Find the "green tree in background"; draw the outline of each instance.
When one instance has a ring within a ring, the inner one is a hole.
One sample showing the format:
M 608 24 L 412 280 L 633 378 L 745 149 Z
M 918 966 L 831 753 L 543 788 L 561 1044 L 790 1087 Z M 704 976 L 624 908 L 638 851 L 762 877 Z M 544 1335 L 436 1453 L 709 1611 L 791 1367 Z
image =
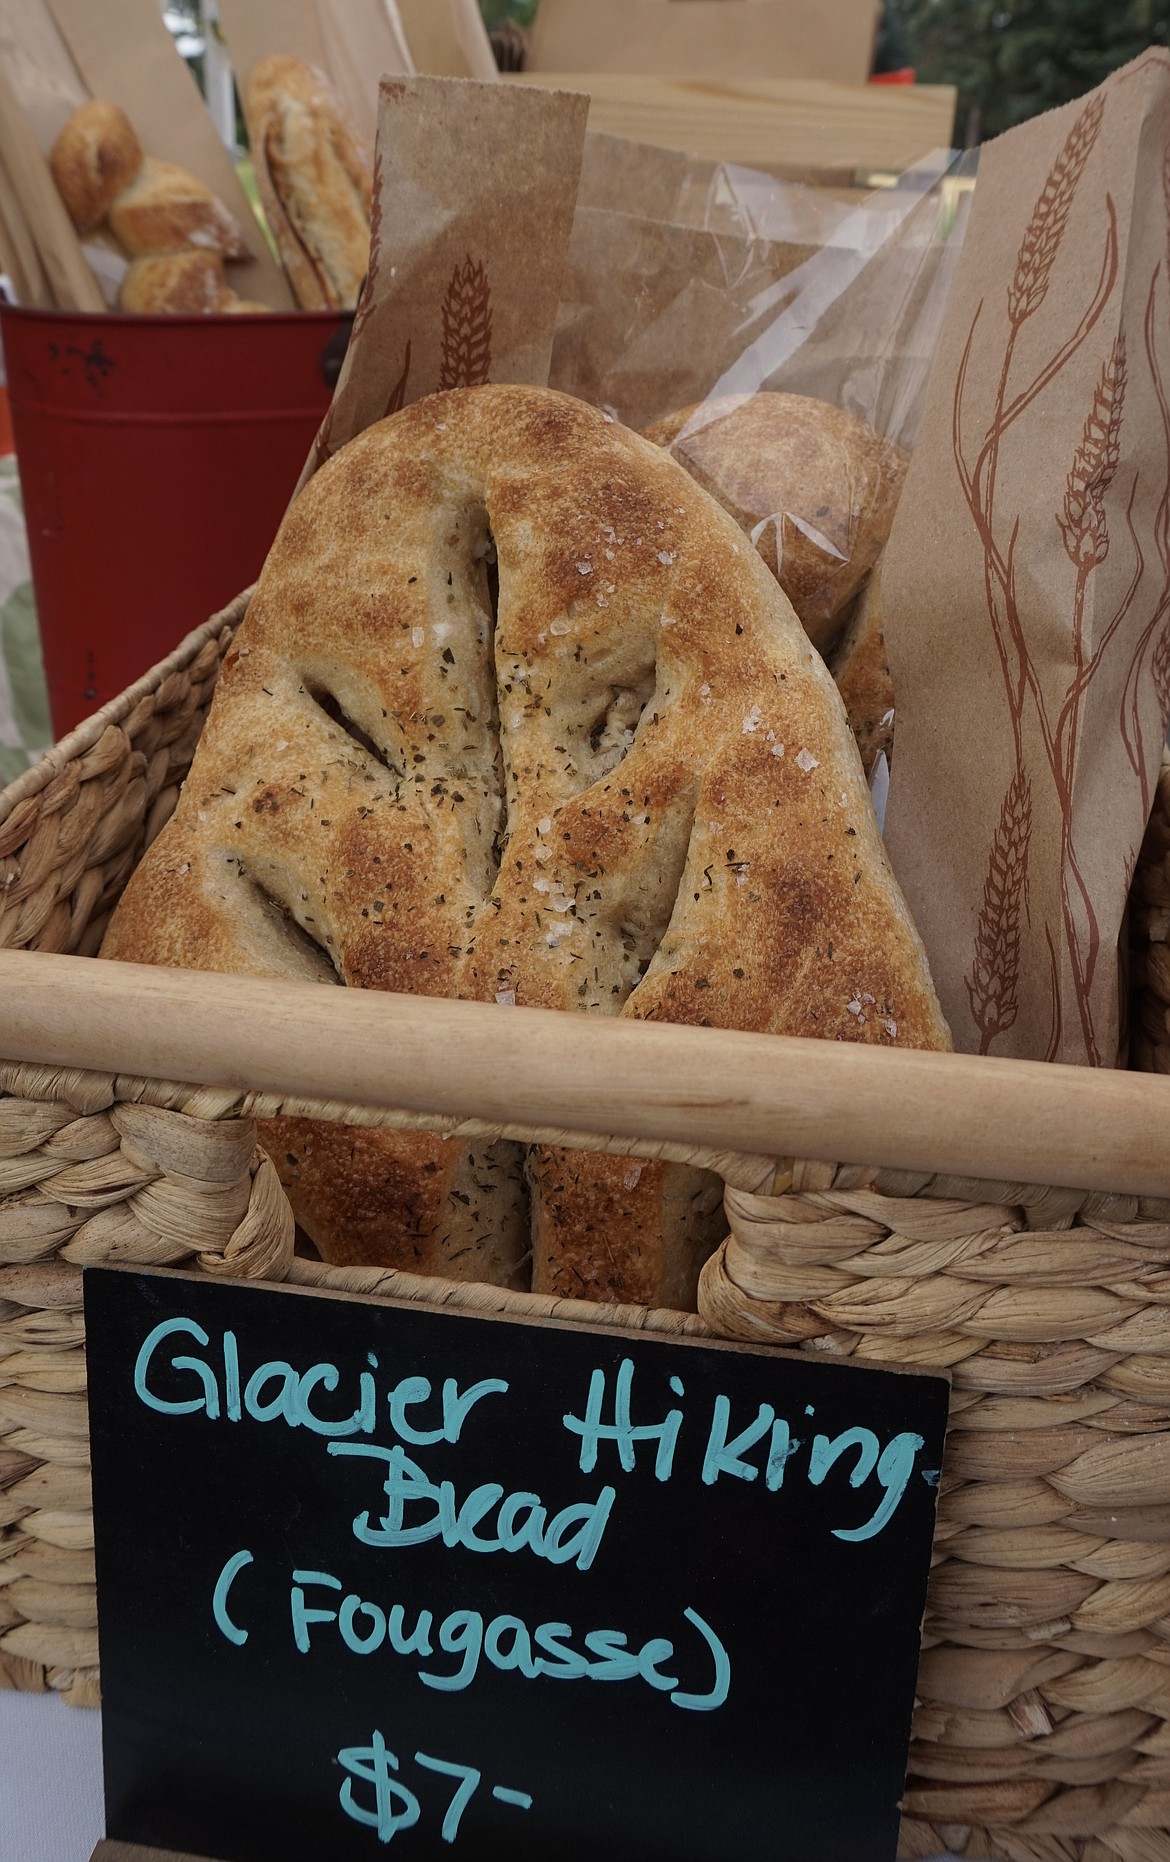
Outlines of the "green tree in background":
M 480 0 L 481 11 L 489 31 L 493 30 L 506 20 L 510 19 L 526 30 L 531 25 L 537 9 L 538 0 Z
M 965 0 L 887 0 L 885 25 L 890 51 L 884 62 L 913 64 L 920 82 L 953 82 L 959 88 L 958 134 L 970 143 L 992 136 L 1036 114 L 1077 97 L 1151 45 L 1166 45 L 1170 34 L 1170 0 Z

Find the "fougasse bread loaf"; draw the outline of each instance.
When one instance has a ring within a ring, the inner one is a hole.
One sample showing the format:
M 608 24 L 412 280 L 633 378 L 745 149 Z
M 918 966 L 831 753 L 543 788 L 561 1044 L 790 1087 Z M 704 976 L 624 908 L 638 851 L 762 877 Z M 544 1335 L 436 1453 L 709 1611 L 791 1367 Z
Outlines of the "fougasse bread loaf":
M 324 75 L 300 58 L 276 54 L 255 66 L 247 85 L 245 103 L 251 145 L 257 156 L 257 178 L 266 211 L 299 305 L 307 309 L 354 308 L 369 262 L 373 162 L 344 115 L 340 102 Z
M 778 586 L 733 522 L 666 453 L 576 400 L 544 389 L 488 386 L 432 396 L 362 433 L 311 479 L 286 518 L 222 673 L 207 726 L 176 812 L 133 875 L 102 948 L 110 957 L 565 1010 L 565 1071 L 573 1069 L 574 1014 L 612 1014 L 917 1048 L 950 1044 L 920 942 L 887 862 L 839 695 Z M 611 1300 L 689 1305 L 701 1259 L 721 1232 L 718 1179 L 671 1165 L 537 1148 L 527 1163 L 514 1145 L 465 1145 L 281 1120 L 264 1133 L 301 1222 L 325 1256 L 522 1284 L 531 1233 L 534 1286 Z M 508 1015 L 501 1009 L 501 1067 L 508 1066 Z
M 908 462 L 907 455 L 865 422 L 841 408 L 816 399 L 777 391 L 719 398 L 674 412 L 645 430 L 649 438 L 669 449 L 690 474 L 726 508 L 749 536 L 786 593 L 815 647 L 825 651 L 887 539 Z

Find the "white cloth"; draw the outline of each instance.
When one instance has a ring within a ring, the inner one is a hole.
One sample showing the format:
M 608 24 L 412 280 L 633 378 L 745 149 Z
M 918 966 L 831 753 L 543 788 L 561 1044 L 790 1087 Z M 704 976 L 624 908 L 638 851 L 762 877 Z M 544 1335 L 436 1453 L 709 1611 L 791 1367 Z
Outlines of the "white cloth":
M 104 1832 L 101 1768 L 100 1714 L 92 1710 L 71 1708 L 53 1694 L 24 1694 L 0 1690 L 0 1857 L 5 1862 L 87 1862 Z

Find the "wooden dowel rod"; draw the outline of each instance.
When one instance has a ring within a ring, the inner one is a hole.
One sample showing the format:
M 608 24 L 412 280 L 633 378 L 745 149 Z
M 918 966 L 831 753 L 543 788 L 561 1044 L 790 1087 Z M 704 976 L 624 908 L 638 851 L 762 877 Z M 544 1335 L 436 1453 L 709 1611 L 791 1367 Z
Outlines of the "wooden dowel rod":
M 0 1054 L 2 1058 L 485 1120 L 672 1141 L 769 1155 L 802 1157 L 1170 1197 L 1170 1079 L 1157 1076 L 759 1035 L 154 968 L 26 952 L 0 952 Z

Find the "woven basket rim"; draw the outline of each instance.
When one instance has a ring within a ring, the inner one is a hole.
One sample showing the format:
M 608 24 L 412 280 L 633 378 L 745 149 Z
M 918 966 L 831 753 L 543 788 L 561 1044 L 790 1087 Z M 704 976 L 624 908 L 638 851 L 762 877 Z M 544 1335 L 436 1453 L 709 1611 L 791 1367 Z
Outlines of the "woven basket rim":
M 0 825 L 5 822 L 18 804 L 46 788 L 67 764 L 91 749 L 111 725 L 116 726 L 130 715 L 142 698 L 156 691 L 174 673 L 183 671 L 195 660 L 207 641 L 218 637 L 225 627 L 238 625 L 256 587 L 253 583 L 213 616 L 185 636 L 171 653 L 54 745 L 4 789 L 0 789 Z

